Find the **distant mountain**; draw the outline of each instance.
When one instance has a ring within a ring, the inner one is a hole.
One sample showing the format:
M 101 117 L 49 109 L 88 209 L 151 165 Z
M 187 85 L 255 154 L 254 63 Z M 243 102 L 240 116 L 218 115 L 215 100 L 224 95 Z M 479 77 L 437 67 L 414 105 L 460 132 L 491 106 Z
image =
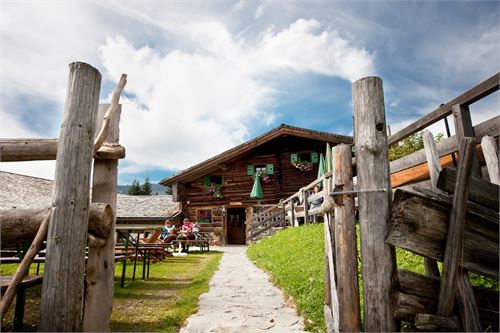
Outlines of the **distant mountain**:
M 152 189 L 152 195 L 156 195 L 156 194 L 160 195 L 164 195 L 168 193 L 165 192 L 166 188 L 166 187 L 159 184 L 153 183 L 151 183 Z M 117 192 L 121 194 L 128 194 L 128 191 L 131 185 L 117 185 Z

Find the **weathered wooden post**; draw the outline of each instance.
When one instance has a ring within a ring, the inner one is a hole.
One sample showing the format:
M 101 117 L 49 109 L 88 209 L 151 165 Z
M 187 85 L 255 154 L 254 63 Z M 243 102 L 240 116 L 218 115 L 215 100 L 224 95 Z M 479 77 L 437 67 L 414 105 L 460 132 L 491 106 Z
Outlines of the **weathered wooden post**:
M 353 105 L 355 120 L 355 137 L 358 185 L 361 190 L 378 190 L 385 189 L 385 192 L 358 193 L 359 217 L 361 236 L 362 269 L 364 301 L 364 316 L 365 330 L 370 332 L 381 331 L 396 331 L 396 324 L 394 320 L 390 295 L 392 285 L 391 280 L 396 267 L 395 262 L 395 252 L 393 247 L 385 243 L 385 239 L 389 226 L 391 202 L 391 194 L 384 100 L 382 79 L 376 77 L 366 77 L 353 83 Z
M 329 205 L 329 209 L 325 209 L 324 220 L 324 232 L 325 254 L 325 294 L 324 317 L 326 324 L 328 333 L 336 332 L 340 332 L 340 312 L 339 303 L 337 291 L 335 265 L 336 265 L 335 254 L 335 226 L 333 213 L 331 211 L 332 205 Z M 329 195 L 333 188 L 332 184 L 333 176 L 324 180 L 324 199 L 322 207 L 327 205 L 327 203 L 331 203 L 332 199 Z M 335 159 L 335 155 L 332 155 L 328 144 L 327 148 L 330 152 L 325 159 L 325 163 L 336 164 L 331 161 Z
M 53 195 L 53 212 L 51 216 L 47 238 L 47 250 L 42 291 L 40 331 L 82 331 L 84 298 L 85 250 L 87 237 L 89 210 L 89 192 L 91 165 L 93 154 L 93 141 L 95 118 L 97 112 L 101 80 L 101 75 L 96 69 L 85 63 L 76 62 L 71 64 L 62 126 L 59 141 Z
M 341 332 L 351 332 L 360 331 L 360 310 L 359 297 L 356 234 L 356 230 L 354 218 L 354 197 L 351 195 L 342 195 L 341 202 L 343 204 L 335 206 L 335 217 L 334 221 L 335 231 L 335 248 L 337 288 L 340 316 L 339 324 Z M 333 166 L 334 174 L 334 187 L 343 191 L 350 191 L 353 189 L 352 172 L 352 152 L 351 145 L 342 144 L 333 148 L 333 154 L 336 162 Z
M 439 157 L 434 139 L 432 133 L 426 130 L 423 134 L 424 149 L 427 161 L 431 182 L 431 186 L 432 190 L 442 193 L 442 191 L 437 188 L 437 183 L 439 176 L 440 171 L 442 170 Z M 440 275 L 438 266 L 436 261 L 432 259 L 425 257 L 424 260 L 424 265 L 428 276 L 440 277 Z
M 92 202 L 106 202 L 110 204 L 113 211 L 113 220 L 110 233 L 107 236 L 104 247 L 89 247 L 89 251 L 87 267 L 87 286 L 85 298 L 84 331 L 100 332 L 105 331 L 109 331 L 108 321 L 112 308 L 114 269 L 115 228 L 116 220 L 116 194 L 118 166 L 118 160 L 114 159 L 102 160 L 104 159 L 95 159 L 94 163 L 94 167 L 92 191 Z M 119 139 L 119 128 L 121 105 L 113 117 L 112 117 L 106 142 L 111 143 L 118 143 Z M 105 112 L 109 108 L 110 104 L 100 104 L 96 124 L 101 125 Z

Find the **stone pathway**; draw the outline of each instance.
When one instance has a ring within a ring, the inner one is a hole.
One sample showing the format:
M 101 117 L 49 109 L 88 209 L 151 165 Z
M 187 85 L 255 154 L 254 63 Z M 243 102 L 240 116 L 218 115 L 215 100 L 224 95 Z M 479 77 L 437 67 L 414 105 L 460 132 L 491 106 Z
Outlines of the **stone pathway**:
M 219 268 L 215 273 L 210 283 L 210 288 L 208 292 L 200 296 L 198 313 L 188 318 L 187 326 L 181 329 L 181 333 L 211 332 L 215 333 L 244 332 L 267 332 L 271 333 L 284 332 L 305 332 L 303 328 L 303 319 L 296 314 L 294 309 L 285 305 L 283 293 L 269 281 L 268 275 L 254 265 L 246 256 L 246 246 L 227 246 L 216 249 L 224 252 Z

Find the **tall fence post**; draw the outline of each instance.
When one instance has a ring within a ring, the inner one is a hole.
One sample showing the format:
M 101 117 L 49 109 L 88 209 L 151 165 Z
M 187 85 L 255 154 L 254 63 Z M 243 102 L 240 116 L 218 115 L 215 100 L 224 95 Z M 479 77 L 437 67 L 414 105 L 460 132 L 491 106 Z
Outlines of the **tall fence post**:
M 107 237 L 105 245 L 101 248 L 95 247 L 89 247 L 89 251 L 87 267 L 87 286 L 85 298 L 85 308 L 83 329 L 85 331 L 98 332 L 109 331 L 108 321 L 111 313 L 114 287 L 114 268 L 115 264 L 114 260 L 116 213 L 116 195 L 118 167 L 118 160 L 106 160 L 96 159 L 94 162 L 94 167 L 92 191 L 92 202 L 104 202 L 109 203 L 113 211 L 113 220 L 111 231 Z M 106 142 L 111 143 L 118 143 L 119 139 L 119 126 L 121 105 L 111 120 Z M 102 123 L 105 113 L 110 104 L 100 104 L 96 123 L 99 127 Z
M 375 332 L 382 331 L 396 331 L 397 326 L 393 316 L 390 294 L 392 285 L 391 280 L 396 268 L 394 248 L 384 242 L 389 226 L 391 199 L 389 164 L 383 89 L 383 84 L 381 79 L 377 77 L 366 77 L 353 83 L 352 95 L 355 120 L 355 137 L 358 185 L 361 190 L 380 189 L 386 188 L 385 192 L 358 193 L 359 217 L 361 236 L 362 269 L 364 301 L 364 315 L 365 331 Z
M 41 304 L 41 331 L 82 331 L 84 296 L 85 253 L 88 225 L 91 164 L 93 156 L 93 136 L 100 91 L 101 75 L 96 69 L 85 63 L 76 62 L 71 64 L 64 113 L 64 118 L 59 139 L 53 195 L 54 210 L 49 225 L 47 240 L 47 248 Z
M 354 197 L 351 195 L 342 195 L 341 205 L 335 205 L 335 212 L 334 227 L 336 259 L 335 267 L 336 271 L 338 300 L 340 312 L 339 324 L 341 332 L 353 332 L 360 331 L 360 312 L 359 297 L 356 234 L 356 230 L 354 218 Z M 342 144 L 333 148 L 333 155 L 336 162 L 333 166 L 334 173 L 333 175 L 334 187 L 344 191 L 350 191 L 353 189 L 352 170 L 352 152 L 351 145 Z

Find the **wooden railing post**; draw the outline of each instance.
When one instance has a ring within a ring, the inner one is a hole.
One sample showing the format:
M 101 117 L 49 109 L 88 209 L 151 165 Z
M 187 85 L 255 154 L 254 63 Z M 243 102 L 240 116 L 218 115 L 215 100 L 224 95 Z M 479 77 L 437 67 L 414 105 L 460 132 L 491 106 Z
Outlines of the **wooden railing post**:
M 308 195 L 308 191 L 306 190 L 304 190 L 303 200 L 304 210 L 304 225 L 310 224 L 309 223 L 309 210 Z
M 115 241 L 117 177 L 118 171 L 118 160 L 106 160 L 96 159 L 94 162 L 94 167 L 92 191 L 92 202 L 105 202 L 109 203 L 113 211 L 113 221 L 111 231 L 108 235 L 104 247 L 99 248 L 90 246 L 87 265 L 87 285 L 85 303 L 84 323 L 83 327 L 84 331 L 98 332 L 109 331 L 108 321 L 112 308 L 114 273 L 114 255 Z M 111 121 L 107 138 L 105 141 L 111 143 L 118 143 L 119 139 L 119 126 L 121 105 Z M 109 104 L 100 104 L 96 124 L 100 126 Z
M 57 331 L 82 331 L 84 298 L 85 251 L 88 227 L 91 163 L 93 156 L 93 138 L 100 91 L 101 75 L 95 68 L 84 63 L 71 63 L 65 104 L 64 117 L 59 138 L 53 196 L 53 204 L 54 208 L 49 225 L 47 240 L 47 248 L 41 304 L 40 330 L 48 332 Z
M 353 332 L 360 331 L 361 326 L 360 321 L 360 311 L 358 281 L 357 248 L 356 241 L 356 230 L 354 218 L 354 197 L 351 195 L 343 195 L 341 200 L 342 204 L 335 207 L 335 217 L 334 221 L 335 231 L 335 265 L 337 281 L 338 298 L 340 313 L 339 324 L 341 332 Z M 350 191 L 353 189 L 352 172 L 352 152 L 351 145 L 342 144 L 333 148 L 333 153 L 336 162 L 333 166 L 334 174 L 334 186 L 344 191 Z
M 389 228 L 391 201 L 388 149 L 387 139 L 383 89 L 382 79 L 375 77 L 367 77 L 353 83 L 353 106 L 355 118 L 355 137 L 358 185 L 361 190 L 378 189 L 386 188 L 386 192 L 359 193 L 358 198 L 361 239 L 362 268 L 364 301 L 364 316 L 365 330 L 370 332 L 383 331 L 396 332 L 396 324 L 394 320 L 390 295 L 392 285 L 391 280 L 396 268 L 395 261 L 395 252 L 393 247 L 385 243 L 385 237 Z
M 465 137 L 475 137 L 474 130 L 472 123 L 470 112 L 468 105 L 456 104 L 452 106 L 453 117 L 455 126 L 455 130 L 457 139 L 457 144 L 459 150 L 462 145 Z M 472 175 L 480 178 L 481 174 L 477 154 L 474 152 L 472 164 Z

